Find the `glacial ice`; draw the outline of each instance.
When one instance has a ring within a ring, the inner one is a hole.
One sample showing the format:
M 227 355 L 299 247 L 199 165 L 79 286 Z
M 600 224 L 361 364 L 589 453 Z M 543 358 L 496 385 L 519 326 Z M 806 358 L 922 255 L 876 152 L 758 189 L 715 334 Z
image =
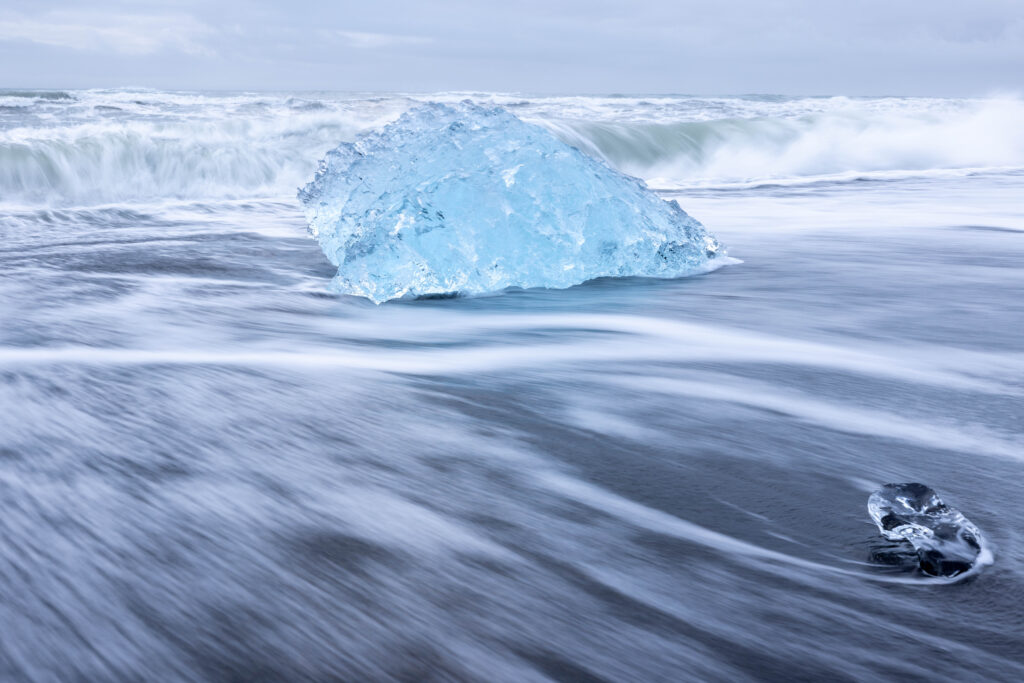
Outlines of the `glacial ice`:
M 640 276 L 672 278 L 709 270 L 725 261 L 725 252 L 716 239 L 674 202 L 663 201 L 640 180 L 623 174 L 561 142 L 544 128 L 523 122 L 503 109 L 478 106 L 467 101 L 456 105 L 428 104 L 412 109 L 395 122 L 328 152 L 313 180 L 298 192 L 311 230 L 329 260 L 339 269 L 331 287 L 339 292 L 367 297 L 377 303 L 397 298 L 455 293 L 480 294 L 515 287 L 563 288 L 604 276 Z
M 883 537 L 891 541 L 904 541 L 912 546 L 921 571 L 930 576 L 954 576 L 969 570 L 977 562 L 982 550 L 982 538 L 979 530 L 956 509 L 946 505 L 933 489 L 919 483 L 886 484 L 868 498 L 868 511 Z

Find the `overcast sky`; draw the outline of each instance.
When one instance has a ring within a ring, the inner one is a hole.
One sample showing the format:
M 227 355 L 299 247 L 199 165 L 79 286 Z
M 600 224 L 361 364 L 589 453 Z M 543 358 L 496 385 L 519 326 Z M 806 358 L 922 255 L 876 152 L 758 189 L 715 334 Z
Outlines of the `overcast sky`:
M 963 95 L 1024 92 L 1024 0 L 476 0 L 290 0 L 66 1 L 4 0 L 0 12 L 0 87 L 76 88 L 134 86 L 185 89 L 303 89 L 409 91 L 470 90 L 588 93 L 657 93 L 910 94 Z

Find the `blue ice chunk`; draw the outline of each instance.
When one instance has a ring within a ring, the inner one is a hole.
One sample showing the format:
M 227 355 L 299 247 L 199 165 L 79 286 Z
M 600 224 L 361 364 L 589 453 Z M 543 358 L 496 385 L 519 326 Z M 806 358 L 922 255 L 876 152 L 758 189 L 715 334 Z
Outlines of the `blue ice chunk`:
M 708 270 L 727 261 L 721 244 L 673 201 L 663 201 L 640 180 L 621 173 L 567 145 L 544 128 L 526 123 L 504 110 L 464 102 L 457 105 L 429 104 L 414 108 L 393 123 L 328 152 L 312 182 L 299 191 L 311 231 L 329 260 L 339 268 L 331 288 L 342 293 L 364 296 L 377 303 L 397 298 L 451 293 L 480 294 L 515 287 L 564 288 L 602 276 L 678 277 Z

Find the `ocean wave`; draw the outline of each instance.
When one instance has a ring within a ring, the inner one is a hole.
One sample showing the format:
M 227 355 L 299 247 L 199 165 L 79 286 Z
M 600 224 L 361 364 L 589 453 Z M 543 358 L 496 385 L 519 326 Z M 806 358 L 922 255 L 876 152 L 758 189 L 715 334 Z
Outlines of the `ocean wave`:
M 471 100 L 514 107 L 519 117 L 546 126 L 567 143 L 661 189 L 716 187 L 742 188 L 870 179 L 885 181 L 915 176 L 956 175 L 1024 169 L 1024 102 L 1018 99 L 954 100 L 913 98 L 647 97 L 529 97 L 521 95 L 474 94 Z M 467 97 L 464 92 L 423 96 L 339 95 L 312 93 L 218 95 L 131 91 L 3 91 L 0 97 L 8 108 L 0 112 L 0 201 L 7 206 L 91 206 L 108 203 L 291 196 L 327 150 L 369 128 L 382 126 L 425 98 L 444 101 Z
M 942 171 L 1024 168 L 1024 102 L 1012 99 L 959 102 L 957 106 L 922 108 L 890 108 L 864 107 L 851 100 L 849 106 L 795 116 L 738 118 L 659 123 L 565 120 L 544 122 L 566 141 L 655 186 L 668 188 L 698 185 L 757 184 L 796 180 L 847 179 L 898 177 Z
M 72 94 L 62 91 L 36 90 L 0 90 L 0 97 L 20 98 L 46 100 L 72 100 L 76 99 Z
M 23 128 L 0 132 L 0 195 L 6 203 L 59 206 L 90 205 L 136 200 L 224 198 L 229 199 L 288 194 L 315 170 L 316 160 L 336 141 L 351 138 L 361 126 L 356 122 L 316 113 L 318 115 L 167 122 L 111 119 L 57 128 Z

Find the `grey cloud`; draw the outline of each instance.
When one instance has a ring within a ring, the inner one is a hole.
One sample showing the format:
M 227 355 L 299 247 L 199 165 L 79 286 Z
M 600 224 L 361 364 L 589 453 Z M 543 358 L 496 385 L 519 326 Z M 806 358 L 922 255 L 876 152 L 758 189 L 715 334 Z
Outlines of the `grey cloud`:
M 74 87 L 134 84 L 176 88 L 388 90 L 494 90 L 540 92 L 678 92 L 709 93 L 764 92 L 819 94 L 975 94 L 1024 88 L 1024 3 L 1014 0 L 862 0 L 855 3 L 832 0 L 650 0 L 642 3 L 614 0 L 508 0 L 498 3 L 469 0 L 342 2 L 303 0 L 287 3 L 264 0 L 97 2 L 85 13 L 70 1 L 39 3 L 10 0 L 8 14 L 0 13 L 0 85 Z
M 187 15 L 94 14 L 89 12 L 57 10 L 34 16 L 13 14 L 0 15 L 0 41 L 24 41 L 55 47 L 76 50 L 108 51 L 130 55 L 143 55 L 155 53 L 165 49 L 190 54 L 214 54 L 204 41 L 214 32 L 210 27 Z

